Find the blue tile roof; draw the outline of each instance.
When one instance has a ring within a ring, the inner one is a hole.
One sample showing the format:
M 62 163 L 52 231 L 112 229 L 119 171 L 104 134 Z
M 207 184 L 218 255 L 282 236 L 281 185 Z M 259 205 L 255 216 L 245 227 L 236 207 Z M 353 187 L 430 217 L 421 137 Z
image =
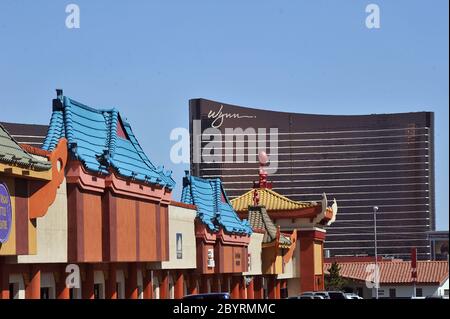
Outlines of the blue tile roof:
M 164 171 L 164 167 L 155 167 L 143 151 L 129 125 L 115 108 L 109 109 L 95 109 L 80 103 L 59 93 L 55 101 L 47 135 L 42 148 L 50 151 L 55 148 L 60 138 L 67 138 L 71 155 L 82 162 L 85 168 L 91 172 L 109 175 L 112 170 L 121 177 L 159 185 L 172 190 L 176 183 L 171 176 L 171 171 Z M 117 127 L 122 126 L 127 138 L 119 136 Z
M 247 220 L 241 220 L 232 207 L 225 193 L 220 179 L 204 179 L 188 175 L 183 178 L 183 186 L 181 202 L 192 204 L 197 206 L 197 215 L 206 226 L 212 231 L 217 232 L 221 226 L 227 233 L 240 234 L 245 234 L 250 235 L 252 230 Z

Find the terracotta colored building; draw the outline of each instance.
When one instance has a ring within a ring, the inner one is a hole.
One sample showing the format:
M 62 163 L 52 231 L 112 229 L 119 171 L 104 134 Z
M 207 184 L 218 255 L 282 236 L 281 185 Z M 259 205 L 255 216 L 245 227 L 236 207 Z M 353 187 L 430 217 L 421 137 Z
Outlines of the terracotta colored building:
M 242 218 L 250 218 L 254 228 L 262 224 L 265 228 L 266 238 L 263 247 L 263 268 L 266 273 L 276 276 L 273 280 L 276 290 L 271 296 L 281 296 L 279 290 L 284 289 L 284 295 L 296 295 L 305 291 L 317 291 L 324 290 L 323 253 L 323 248 L 326 232 L 325 227 L 330 225 L 334 222 L 337 212 L 337 204 L 335 200 L 330 207 L 324 193 L 321 203 L 294 201 L 273 191 L 271 182 L 267 181 L 267 174 L 264 169 L 265 164 L 261 164 L 259 179 L 254 184 L 254 188 L 231 201 L 234 208 Z M 272 246 L 278 247 L 277 253 L 268 253 L 268 248 Z
M 175 182 L 168 171 L 154 165 L 142 149 L 129 124 L 116 109 L 95 109 L 65 96 L 58 89 L 47 133 L 41 149 L 18 143 L 0 126 L 0 298 L 121 299 L 180 298 L 189 294 L 213 292 L 230 292 L 233 298 L 281 298 L 304 290 L 321 290 L 323 283 L 323 253 L 324 227 L 335 219 L 336 204 L 328 208 L 325 196 L 322 203 L 292 201 L 272 191 L 266 181 L 261 179 L 257 187 L 233 201 L 229 200 L 219 179 L 203 179 L 188 174 L 184 177 L 181 202 L 174 201 L 172 194 Z
M 41 219 L 45 218 L 46 214 L 55 207 L 54 202 L 57 196 L 57 191 L 64 178 L 64 170 L 67 160 L 66 140 L 62 139 L 58 141 L 52 152 L 43 151 L 32 147 L 21 147 L 0 125 L 0 298 L 5 299 L 14 297 L 29 298 L 36 298 L 40 296 L 40 290 L 37 284 L 40 280 L 40 270 L 36 265 L 23 263 L 19 257 L 23 255 L 36 255 L 38 250 L 38 226 Z
M 187 175 L 183 180 L 182 202 L 197 206 L 197 218 L 195 224 L 195 231 L 197 242 L 197 268 L 195 272 L 199 275 L 192 278 L 190 294 L 201 293 L 230 291 L 233 298 L 245 298 L 245 285 L 242 273 L 248 270 L 248 247 L 252 230 L 248 222 L 241 220 L 234 211 L 223 189 L 220 179 L 209 180 Z

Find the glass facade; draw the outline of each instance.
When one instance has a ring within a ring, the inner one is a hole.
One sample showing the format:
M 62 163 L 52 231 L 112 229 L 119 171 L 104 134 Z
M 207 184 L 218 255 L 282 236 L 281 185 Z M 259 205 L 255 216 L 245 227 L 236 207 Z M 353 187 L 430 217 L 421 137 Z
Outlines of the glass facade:
M 191 162 L 191 174 L 207 178 L 221 177 L 229 198 L 236 197 L 251 189 L 258 175 L 258 160 L 248 162 L 248 154 L 252 160 L 260 150 L 266 150 L 276 171 L 268 177 L 273 183 L 274 190 L 294 200 L 321 200 L 324 191 L 329 200 L 336 198 L 338 205 L 337 221 L 327 230 L 325 246 L 331 256 L 374 255 L 374 225 L 373 206 L 378 206 L 377 219 L 377 232 L 378 254 L 382 256 L 409 259 L 412 247 L 417 247 L 419 259 L 429 259 L 431 248 L 426 233 L 435 229 L 434 206 L 434 184 L 433 113 L 427 112 L 343 116 L 339 115 L 318 115 L 277 112 L 235 106 L 202 99 L 190 100 Z M 205 147 L 213 145 L 222 151 L 222 159 L 210 163 L 202 157 L 200 161 L 195 161 L 195 138 L 204 155 Z M 212 128 L 221 134 L 221 139 L 215 138 L 211 143 L 213 132 L 204 131 Z M 212 134 L 204 136 L 202 141 L 197 132 Z M 233 155 L 227 158 L 224 154 L 231 151 Z M 270 136 L 270 128 L 278 131 Z M 232 144 L 224 142 L 228 137 Z M 237 161 L 239 154 L 244 156 Z

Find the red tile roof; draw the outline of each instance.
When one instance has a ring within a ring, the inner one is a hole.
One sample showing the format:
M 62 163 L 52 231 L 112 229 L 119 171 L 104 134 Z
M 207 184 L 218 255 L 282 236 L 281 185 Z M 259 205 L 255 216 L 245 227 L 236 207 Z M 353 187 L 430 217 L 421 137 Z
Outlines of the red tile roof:
M 386 261 L 378 262 L 380 269 L 380 284 L 402 284 L 411 283 L 411 262 L 394 260 L 395 261 Z M 417 283 L 426 284 L 436 284 L 440 285 L 449 277 L 449 266 L 447 261 L 417 261 Z M 340 267 L 340 275 L 343 277 L 356 280 L 365 281 L 369 274 L 366 270 L 367 266 L 374 263 L 372 262 L 341 262 L 343 263 L 338 263 Z M 332 263 L 324 263 L 324 271 L 326 275 Z

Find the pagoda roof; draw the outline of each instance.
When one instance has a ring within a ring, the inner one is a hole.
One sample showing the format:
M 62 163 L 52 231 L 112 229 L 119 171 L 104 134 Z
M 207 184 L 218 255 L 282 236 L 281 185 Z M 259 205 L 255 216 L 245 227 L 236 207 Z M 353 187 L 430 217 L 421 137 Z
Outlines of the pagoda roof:
M 222 227 L 226 233 L 239 234 L 251 235 L 252 229 L 247 220 L 241 220 L 233 208 L 224 190 L 220 179 L 205 179 L 189 175 L 183 178 L 183 186 L 181 202 L 197 206 L 197 217 L 207 226 L 210 231 L 217 232 Z
M 58 91 L 58 97 L 54 101 L 53 111 L 48 131 L 42 149 L 50 151 L 54 149 L 61 138 L 65 137 L 68 141 L 69 152 L 73 157 L 81 162 L 86 170 L 91 173 L 109 175 L 113 172 L 123 178 L 161 186 L 171 190 L 176 183 L 171 176 L 171 171 L 164 171 L 163 167 L 156 167 L 149 159 L 142 149 L 128 122 L 127 123 L 116 108 L 104 109 L 95 109 L 62 95 L 62 91 Z
M 46 160 L 42 160 L 38 159 L 28 152 L 24 150 L 6 130 L 1 124 L 0 126 L 0 163 L 27 169 L 38 172 L 49 171 L 52 167 L 52 163 Z
M 271 243 L 278 240 L 279 244 L 282 248 L 287 248 L 291 246 L 292 242 L 290 237 L 280 232 L 277 225 L 273 222 L 264 206 L 249 206 L 249 222 L 253 230 L 262 230 L 264 233 L 263 242 L 264 244 Z
M 318 203 L 314 202 L 305 202 L 295 201 L 288 198 L 270 189 L 266 188 L 258 188 L 259 201 L 259 205 L 263 205 L 269 211 L 278 211 L 299 210 L 318 206 Z M 247 212 L 249 206 L 254 206 L 254 195 L 255 189 L 252 189 L 242 195 L 231 200 L 234 209 L 238 212 Z

